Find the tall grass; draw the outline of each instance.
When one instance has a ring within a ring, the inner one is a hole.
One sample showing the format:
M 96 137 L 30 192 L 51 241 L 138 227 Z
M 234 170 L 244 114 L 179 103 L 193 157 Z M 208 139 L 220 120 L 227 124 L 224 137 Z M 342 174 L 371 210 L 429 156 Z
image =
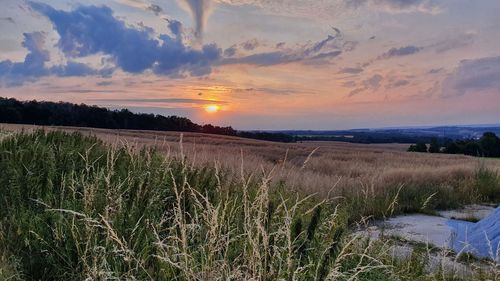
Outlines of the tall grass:
M 433 192 L 422 194 L 426 198 L 440 189 L 445 193 L 455 193 L 460 196 L 453 198 L 453 205 L 467 203 L 471 188 L 477 181 L 478 158 L 466 156 L 437 154 L 418 154 L 405 152 L 407 146 L 400 146 L 396 144 L 376 145 L 368 145 L 326 142 L 287 144 L 251 140 L 232 137 L 185 133 L 183 139 L 184 155 L 191 164 L 195 163 L 199 167 L 213 166 L 213 161 L 217 160 L 227 176 L 240 178 L 241 152 L 245 160 L 245 171 L 259 173 L 262 167 L 266 170 L 270 170 L 277 166 L 273 175 L 272 184 L 276 185 L 280 183 L 286 186 L 287 190 L 293 190 L 308 194 L 317 194 L 322 198 L 342 196 L 355 196 L 369 188 L 371 194 L 385 199 L 389 189 L 394 193 L 404 184 L 402 195 L 406 194 L 406 189 L 418 190 L 422 187 Z M 180 157 L 179 133 L 171 132 L 128 131 L 85 128 L 67 128 L 53 127 L 46 130 L 64 130 L 70 132 L 75 131 L 95 135 L 100 139 L 113 144 L 119 139 L 134 143 L 138 146 L 155 146 L 158 152 Z M 37 129 L 33 126 L 1 124 L 0 128 L 13 131 L 27 131 Z M 500 162 L 495 160 L 482 160 L 484 167 L 490 171 L 500 171 Z M 434 196 L 434 200 L 439 200 L 442 196 Z
M 412 260 L 395 262 L 390 252 L 391 246 L 385 242 L 376 242 L 350 232 L 348 225 L 355 216 L 363 216 L 383 208 L 385 216 L 411 207 L 409 195 L 403 195 L 402 186 L 376 204 L 385 208 L 370 207 L 370 187 L 366 187 L 360 198 L 314 197 L 288 191 L 287 187 L 273 181 L 276 170 L 263 168 L 259 173 L 248 173 L 242 168 L 238 177 L 222 168 L 220 164 L 197 166 L 187 160 L 182 150 L 179 157 L 168 157 L 151 149 L 141 148 L 129 143 L 107 145 L 97 138 L 59 132 L 36 131 L 7 137 L 0 142 L 0 279 L 15 278 L 22 280 L 410 280 L 406 276 L 418 275 L 429 280 L 446 280 L 416 272 L 409 265 Z M 435 190 L 426 190 L 427 202 L 420 204 L 434 206 Z
M 184 159 L 169 159 L 149 150 L 134 151 L 132 147 L 107 147 L 97 139 L 56 132 L 46 133 L 40 131 L 33 134 L 21 134 L 5 140 L 0 144 L 2 177 L 0 183 L 2 250 L 20 259 L 20 271 L 27 280 L 83 280 L 132 279 L 173 280 L 274 279 L 279 278 L 294 279 L 304 276 L 323 278 L 335 270 L 333 256 L 341 256 L 336 244 L 340 242 L 343 225 L 333 220 L 321 219 L 319 209 L 313 208 L 309 213 L 314 213 L 314 224 L 309 223 L 307 199 L 284 196 L 271 196 L 268 175 L 254 181 L 243 175 L 240 183 L 225 182 L 223 175 L 217 168 L 196 169 L 188 165 Z M 308 235 L 297 225 L 297 216 L 308 226 Z M 325 228 L 318 236 L 314 235 L 317 228 Z M 314 255 L 309 249 L 314 245 Z M 300 256 L 301 263 L 295 263 Z
M 481 201 L 500 203 L 500 174 L 496 171 L 489 169 L 485 166 L 484 162 L 480 162 L 477 169 L 476 175 L 475 196 Z

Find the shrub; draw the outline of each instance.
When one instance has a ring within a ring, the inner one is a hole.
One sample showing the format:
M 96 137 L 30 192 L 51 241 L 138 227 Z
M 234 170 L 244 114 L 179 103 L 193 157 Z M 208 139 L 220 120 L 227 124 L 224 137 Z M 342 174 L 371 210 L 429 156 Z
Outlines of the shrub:
M 439 153 L 441 151 L 441 147 L 437 138 L 432 138 L 431 141 L 429 148 L 429 153 Z
M 411 145 L 408 150 L 410 152 L 428 152 L 427 145 L 424 143 L 418 143 L 415 145 Z

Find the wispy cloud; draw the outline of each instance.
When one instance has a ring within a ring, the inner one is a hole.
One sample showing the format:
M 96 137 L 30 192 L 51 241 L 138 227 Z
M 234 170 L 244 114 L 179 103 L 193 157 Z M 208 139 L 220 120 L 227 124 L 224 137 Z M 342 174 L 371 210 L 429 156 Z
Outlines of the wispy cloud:
M 303 93 L 303 91 L 299 91 L 299 90 L 281 87 L 277 88 L 261 87 L 258 87 L 254 88 L 237 88 L 231 89 L 231 92 L 236 93 L 261 93 L 275 95 L 288 95 L 292 94 Z
M 219 100 L 199 99 L 176 98 L 161 98 L 159 99 L 90 99 L 87 101 L 92 102 L 117 103 L 156 103 L 179 104 L 204 104 L 213 103 L 222 104 L 226 104 L 229 102 Z
M 327 19 L 347 13 L 350 11 L 365 8 L 370 9 L 374 9 L 391 13 L 419 13 L 436 14 L 441 11 L 439 6 L 434 0 L 282 0 L 278 1 L 260 0 L 216 0 L 216 2 L 228 5 L 252 5 L 257 7 L 268 13 L 284 15 L 288 16 L 292 15 L 310 18 L 320 18 Z
M 0 17 L 0 21 L 4 21 L 9 23 L 14 24 L 16 23 L 14 19 L 11 17 Z
M 101 82 L 97 82 L 96 85 L 99 86 L 108 86 L 113 85 L 113 82 L 111 81 L 99 81 Z
M 450 96 L 463 95 L 470 92 L 493 91 L 500 94 L 500 57 L 488 57 L 470 60 L 463 60 L 455 70 L 443 83 L 443 94 L 446 96 Z
M 347 5 L 355 8 L 359 8 L 364 6 L 368 6 L 372 8 L 377 8 L 393 13 L 408 13 L 412 12 L 429 13 L 434 14 L 440 12 L 440 8 L 436 2 L 432 0 L 346 0 Z
M 300 62 L 308 63 L 308 64 L 328 61 L 339 56 L 343 53 L 353 51 L 357 42 L 345 41 L 343 35 L 339 29 L 333 28 L 335 32 L 335 35 L 330 35 L 326 38 L 317 42 L 310 43 L 298 48 L 284 48 L 283 45 L 276 47 L 276 50 L 237 57 L 230 56 L 222 60 L 220 64 L 244 64 L 260 66 L 268 66 Z
M 424 49 L 423 47 L 408 45 L 408 46 L 396 48 L 392 48 L 380 56 L 379 59 L 389 59 L 395 57 L 399 57 L 411 55 L 415 54 L 423 50 Z
M 255 39 L 252 39 L 242 43 L 241 45 L 243 48 L 244 49 L 248 51 L 251 51 L 255 49 L 261 45 L 261 42 L 257 39 L 253 38 Z
M 434 49 L 436 53 L 440 54 L 448 51 L 462 48 L 468 46 L 472 45 L 475 41 L 477 37 L 477 34 L 473 32 L 469 32 L 461 33 L 460 32 L 447 37 L 448 38 L 441 39 L 437 42 L 426 47 Z
M 146 9 L 152 12 L 158 16 L 159 15 L 163 13 L 163 9 L 158 5 L 154 4 L 150 4 L 150 5 L 146 7 Z
M 156 4 L 155 4 L 148 0 L 114 0 L 117 2 L 121 4 L 151 12 L 158 16 L 164 14 L 163 8 Z
M 358 74 L 364 71 L 364 69 L 360 67 L 346 67 L 348 68 L 344 68 L 340 69 L 338 73 L 341 74 Z
M 390 49 L 382 54 L 362 64 L 363 67 L 367 67 L 377 62 L 378 61 L 391 59 L 393 58 L 404 57 L 412 55 L 419 53 L 425 49 L 425 47 L 410 45 L 406 45 L 408 46 L 398 47 L 394 47 Z
M 399 80 L 389 81 L 390 82 L 385 85 L 386 90 L 387 89 L 391 89 L 398 88 L 409 85 L 410 83 L 410 81 L 406 79 L 397 79 Z
M 359 87 L 351 91 L 348 96 L 352 97 L 368 90 L 375 91 L 376 91 L 381 87 L 383 79 L 385 78 L 381 75 L 379 74 L 375 74 L 370 77 L 362 81 L 361 82 Z

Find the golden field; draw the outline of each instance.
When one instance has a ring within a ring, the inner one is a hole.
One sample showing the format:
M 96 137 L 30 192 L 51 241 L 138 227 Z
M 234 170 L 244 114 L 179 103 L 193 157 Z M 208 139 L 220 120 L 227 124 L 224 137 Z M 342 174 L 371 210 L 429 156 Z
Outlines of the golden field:
M 481 159 L 469 156 L 405 152 L 408 144 L 357 144 L 337 142 L 309 142 L 289 144 L 246 139 L 227 136 L 191 133 L 100 129 L 90 128 L 57 127 L 5 124 L 0 124 L 0 130 L 8 132 L 30 131 L 40 129 L 49 131 L 58 130 L 69 132 L 79 132 L 85 135 L 92 135 L 112 144 L 126 144 L 132 147 L 154 146 L 158 150 L 170 156 L 179 156 L 181 153 L 197 166 L 207 164 L 218 165 L 239 177 L 242 167 L 246 173 L 260 174 L 271 172 L 275 182 L 282 181 L 288 189 L 317 194 L 321 196 L 341 196 L 352 193 L 377 194 L 384 191 L 388 186 L 411 185 L 446 186 L 471 184 L 479 166 L 483 166 L 491 170 L 500 171 L 500 162 L 496 159 Z

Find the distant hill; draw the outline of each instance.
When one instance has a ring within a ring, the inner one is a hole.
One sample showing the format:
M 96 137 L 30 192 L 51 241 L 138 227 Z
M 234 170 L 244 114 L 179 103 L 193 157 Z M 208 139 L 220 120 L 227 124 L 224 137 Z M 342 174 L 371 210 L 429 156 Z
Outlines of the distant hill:
M 423 142 L 428 143 L 434 138 L 445 140 L 455 140 L 478 139 L 486 132 L 493 132 L 500 136 L 500 125 L 468 125 L 466 126 L 453 126 L 421 127 L 392 128 L 370 129 L 336 130 L 313 131 L 303 130 L 287 130 L 278 132 L 295 136 L 300 141 L 314 140 L 321 141 L 340 141 L 358 143 L 409 143 Z

